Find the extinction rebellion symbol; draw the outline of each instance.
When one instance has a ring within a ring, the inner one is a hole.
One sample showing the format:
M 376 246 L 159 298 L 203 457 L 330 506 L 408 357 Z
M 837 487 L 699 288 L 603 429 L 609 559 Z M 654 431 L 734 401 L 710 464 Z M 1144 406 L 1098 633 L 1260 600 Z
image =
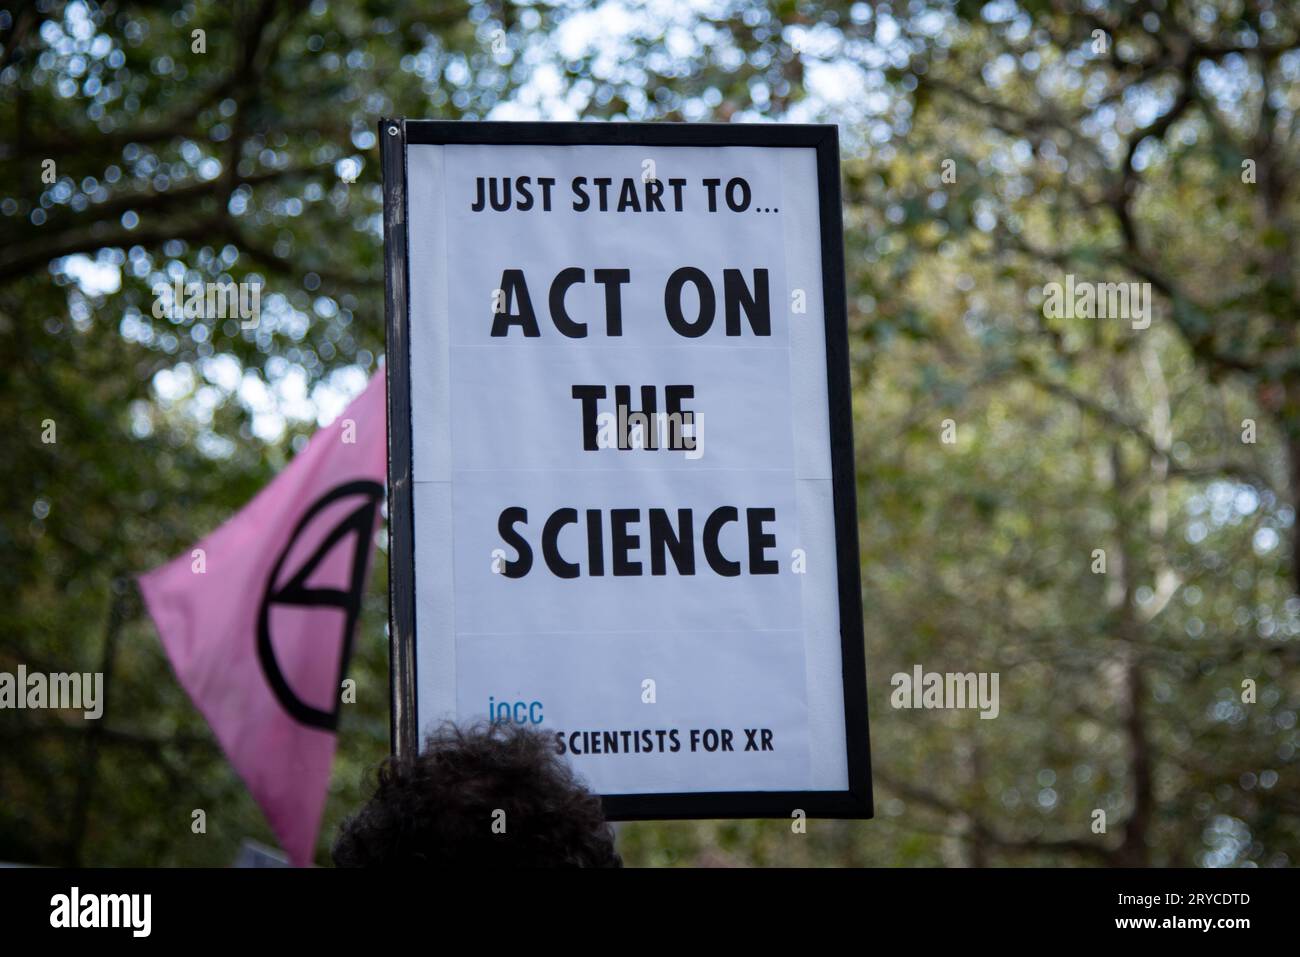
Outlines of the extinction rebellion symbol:
M 258 619 L 258 650 L 260 663 L 269 686 L 287 712 L 303 724 L 331 731 L 336 730 L 341 700 L 335 695 L 332 710 L 326 711 L 305 703 L 287 682 L 278 664 L 272 640 L 271 611 L 274 606 L 338 609 L 344 614 L 341 650 L 336 681 L 344 674 L 351 652 L 355 625 L 360 611 L 376 513 L 383 495 L 383 485 L 372 481 L 359 480 L 337 486 L 319 498 L 306 511 L 272 569 L 260 607 Z M 353 535 L 353 548 L 345 587 L 314 587 L 307 584 L 318 567 L 348 535 Z M 310 531 L 319 542 L 299 568 L 281 584 L 281 572 L 299 540 Z M 342 499 L 356 499 L 357 503 L 322 537 L 312 521 L 325 509 Z

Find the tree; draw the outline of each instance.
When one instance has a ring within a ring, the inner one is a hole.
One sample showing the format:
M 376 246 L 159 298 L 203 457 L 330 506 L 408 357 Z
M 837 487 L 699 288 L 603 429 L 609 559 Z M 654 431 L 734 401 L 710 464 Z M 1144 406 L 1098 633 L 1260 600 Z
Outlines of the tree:
M 1270 2 L 987 3 L 730 2 L 703 7 L 627 5 L 627 17 L 603 18 L 580 5 L 243 0 L 230 4 L 39 0 L 0 8 L 0 169 L 11 188 L 0 200 L 0 409 L 11 426 L 4 453 L 15 504 L 0 525 L 0 587 L 11 603 L 0 637 L 0 669 L 110 670 L 106 717 L 93 725 L 60 714 L 6 713 L 0 726 L 0 858 L 46 863 L 229 863 L 241 838 L 270 834 L 172 675 L 128 578 L 180 552 L 249 500 L 315 429 L 315 415 L 358 391 L 383 351 L 377 122 L 383 116 L 840 122 L 877 820 L 869 823 L 711 822 L 628 825 L 620 838 L 630 861 L 667 863 L 1295 863 L 1298 567 L 1279 544 L 1294 533 L 1300 389 L 1294 357 L 1297 12 Z M 387 752 L 386 570 L 381 554 L 356 643 L 357 704 L 346 707 L 323 844 L 359 797 L 362 771 Z M 891 709 L 888 678 L 919 663 L 931 670 L 1001 674 L 1000 717 Z M 159 314 L 155 285 L 176 280 L 251 283 L 262 292 L 258 323 Z M 1048 286 L 1066 280 L 1151 283 L 1155 315 L 1089 319 L 1048 314 Z M 207 810 L 208 834 L 191 832 L 195 808 Z

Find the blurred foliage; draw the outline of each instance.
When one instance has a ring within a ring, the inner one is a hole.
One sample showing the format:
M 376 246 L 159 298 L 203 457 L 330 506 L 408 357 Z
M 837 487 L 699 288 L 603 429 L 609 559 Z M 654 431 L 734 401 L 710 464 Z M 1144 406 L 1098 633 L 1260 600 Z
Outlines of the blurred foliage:
M 0 670 L 111 670 L 106 717 L 94 726 L 50 711 L 0 713 L 0 860 L 54 864 L 229 864 L 245 837 L 273 843 L 265 823 L 176 681 L 126 579 L 178 553 L 236 511 L 377 368 L 383 345 L 378 118 L 821 121 L 841 124 L 860 515 L 877 820 L 811 823 L 803 836 L 782 821 L 622 824 L 620 844 L 630 864 L 1292 864 L 1300 857 L 1295 492 L 1300 483 L 1300 376 L 1295 294 L 1300 56 L 1295 5 L 1257 0 L 807 2 L 495 3 L 271 0 L 0 3 L 0 414 L 7 423 L 0 467 L 13 496 L 0 525 Z M 387 747 L 386 558 L 380 549 L 352 666 L 359 700 L 346 707 L 319 857 Z M 889 676 L 919 663 L 931 671 L 998 671 L 1002 714 L 892 710 Z M 175 278 L 264 282 L 262 323 L 154 318 L 152 287 Z M 1047 318 L 1043 287 L 1070 274 L 1092 282 L 1151 282 L 1154 322 Z M 190 833 L 192 809 L 207 810 L 208 834 Z M 1241 702 L 1245 678 L 1258 682 L 1257 702 Z M 1257 441 L 1242 442 L 1243 419 L 1257 421 Z M 1093 833 L 1094 810 L 1107 812 L 1107 834 Z

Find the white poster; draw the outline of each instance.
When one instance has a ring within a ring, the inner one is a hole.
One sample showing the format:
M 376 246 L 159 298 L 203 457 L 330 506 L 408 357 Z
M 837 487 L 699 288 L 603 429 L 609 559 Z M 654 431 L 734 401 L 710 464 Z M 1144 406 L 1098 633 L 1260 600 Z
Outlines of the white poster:
M 421 734 L 444 719 L 517 721 L 546 732 L 593 790 L 604 795 L 843 792 L 850 789 L 831 452 L 817 151 L 812 147 L 410 143 L 406 147 L 411 476 L 414 552 L 416 711 Z

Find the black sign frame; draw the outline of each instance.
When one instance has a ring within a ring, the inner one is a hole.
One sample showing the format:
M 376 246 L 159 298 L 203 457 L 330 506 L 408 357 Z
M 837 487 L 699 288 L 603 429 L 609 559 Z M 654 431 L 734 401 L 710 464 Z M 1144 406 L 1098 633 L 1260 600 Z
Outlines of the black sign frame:
M 843 252 L 838 130 L 834 125 L 493 122 L 382 119 L 379 123 L 384 209 L 388 414 L 391 735 L 394 755 L 415 754 L 419 745 L 416 670 L 416 596 L 413 510 L 408 230 L 406 154 L 409 144 L 612 145 L 715 147 L 743 146 L 812 148 L 816 151 L 832 475 L 848 790 L 686 792 L 600 795 L 609 820 L 790 818 L 796 810 L 814 818 L 865 819 L 873 815 L 850 384 Z

